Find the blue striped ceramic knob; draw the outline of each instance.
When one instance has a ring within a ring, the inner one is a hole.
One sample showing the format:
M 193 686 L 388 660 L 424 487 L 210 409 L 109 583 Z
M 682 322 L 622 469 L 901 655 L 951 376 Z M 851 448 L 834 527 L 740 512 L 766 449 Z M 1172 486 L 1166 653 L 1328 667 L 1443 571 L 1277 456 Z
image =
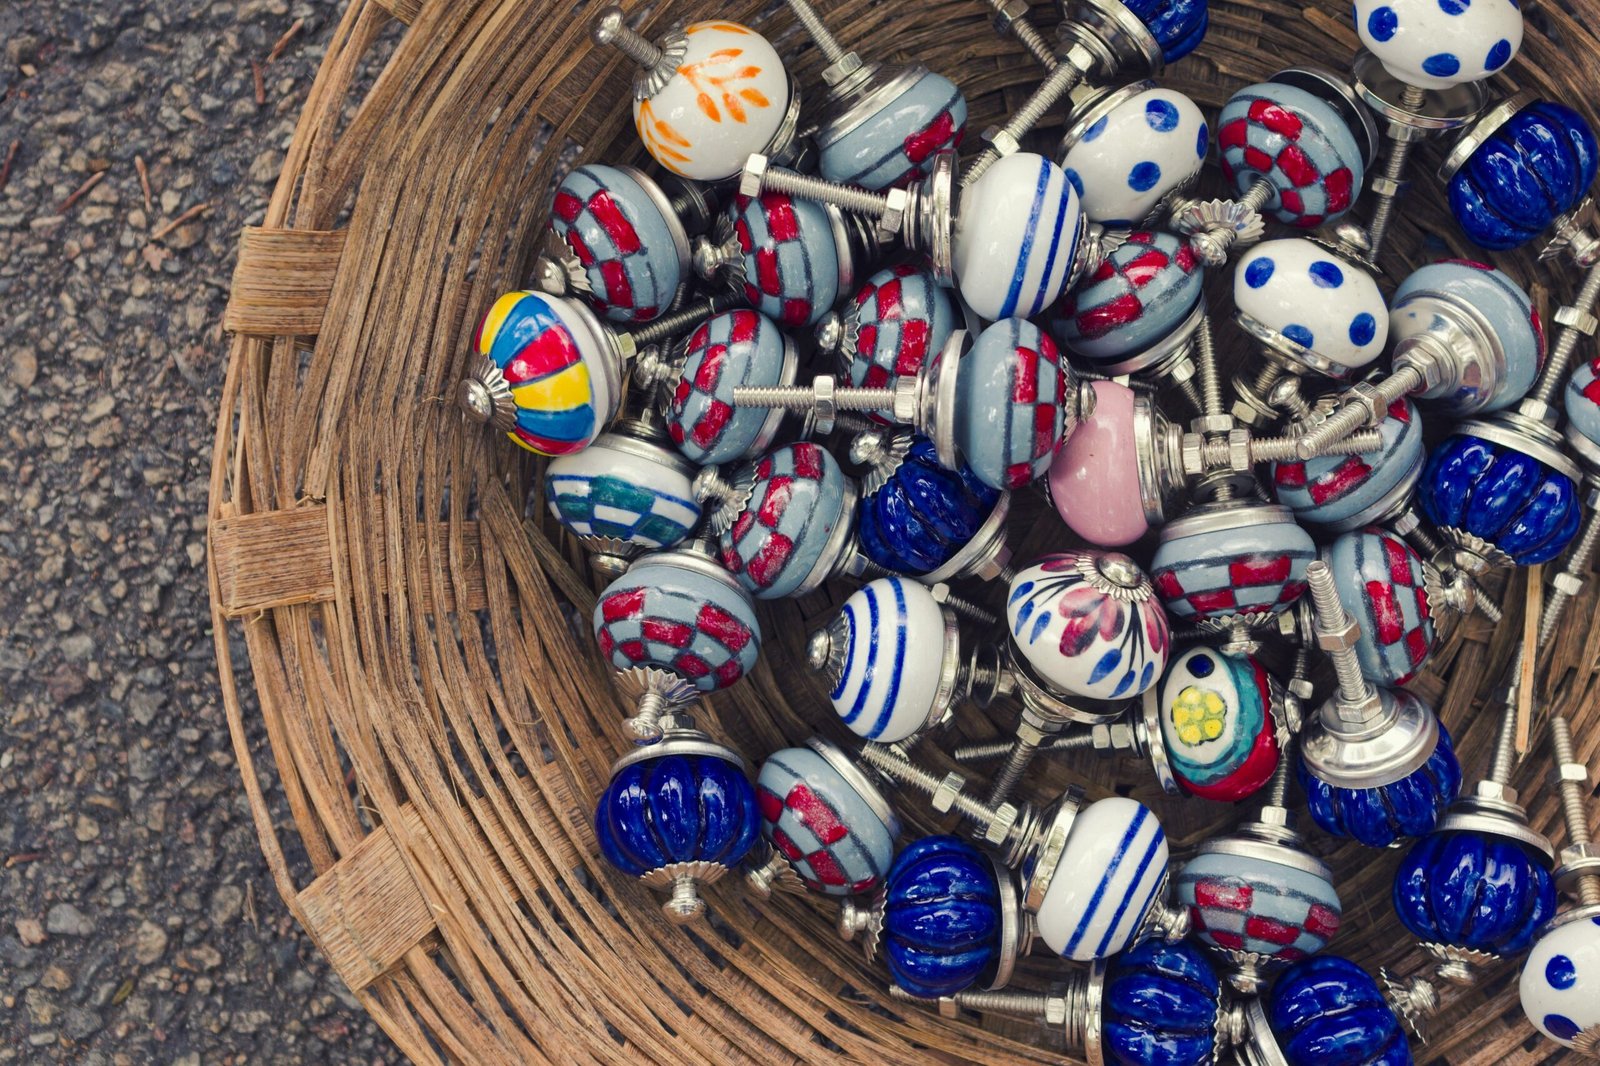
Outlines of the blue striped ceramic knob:
M 1492 131 L 1481 135 L 1481 142 L 1449 178 L 1448 195 L 1451 210 L 1466 235 L 1482 248 L 1497 251 L 1514 249 L 1545 233 L 1556 218 L 1577 208 L 1594 183 L 1600 148 L 1587 121 L 1570 107 L 1551 101 L 1535 101 L 1523 107 Z
M 1568 422 L 1568 437 L 1570 441 L 1575 434 L 1590 445 L 1593 450 L 1600 450 L 1600 356 L 1577 364 L 1570 374 L 1564 393 L 1564 408 Z
M 1100 1043 L 1104 1061 L 1117 1066 L 1211 1066 L 1215 1062 L 1221 982 L 1202 952 L 1190 943 L 1147 942 L 1117 955 L 1104 964 Z
M 988 321 L 1036 316 L 1054 303 L 1073 280 L 1085 223 L 1078 198 L 1064 172 L 1055 162 L 1034 153 L 1020 152 L 1001 158 L 961 193 L 953 240 L 953 267 L 958 289 L 976 315 Z
M 1026 907 L 1034 914 L 1037 933 L 1050 949 L 1065 958 L 1082 961 L 1109 957 L 1150 938 L 1147 917 L 1164 908 L 1169 869 L 1167 840 L 1157 816 L 1142 804 L 1129 798 L 1109 797 L 1086 806 L 1077 812 L 1059 859 L 1041 894 L 1036 884 L 1025 885 Z
M 830 452 L 815 443 L 802 442 L 773 449 L 756 464 L 751 493 L 740 514 L 719 537 L 720 560 L 741 586 L 759 599 L 774 599 L 805 593 L 825 580 L 847 538 L 834 537 L 835 531 L 853 519 L 854 489 Z
M 1189 909 L 1196 938 L 1229 958 L 1259 973 L 1319 953 L 1339 930 L 1343 908 L 1330 871 L 1323 863 L 1297 848 L 1271 844 L 1251 836 L 1231 836 L 1205 842 L 1178 874 L 1175 894 L 1178 902 Z
M 749 597 L 708 559 L 685 551 L 646 556 L 606 587 L 598 598 L 591 622 L 602 655 L 619 671 L 660 670 L 689 681 L 701 692 L 717 691 L 735 683 L 756 666 L 762 633 Z
M 1424 447 L 1420 415 L 1408 399 L 1402 398 L 1391 405 L 1385 418 L 1379 425 L 1382 444 L 1375 452 L 1274 463 L 1271 474 L 1278 501 L 1291 509 L 1298 522 L 1334 533 L 1344 532 L 1387 519 L 1408 499 L 1423 467 Z
M 1361 629 L 1355 648 L 1363 675 L 1372 684 L 1391 687 L 1406 684 L 1423 668 L 1435 645 L 1435 630 L 1428 586 L 1433 585 L 1437 594 L 1437 576 L 1430 574 L 1422 559 L 1403 539 L 1379 527 L 1345 533 L 1321 549 L 1321 557 L 1333 575 L 1341 604 Z
M 614 765 L 611 781 L 597 803 L 593 824 L 602 855 L 611 866 L 655 889 L 672 891 L 662 908 L 674 923 L 690 922 L 704 911 L 704 902 L 697 895 L 698 886 L 715 882 L 744 858 L 760 835 L 755 792 L 740 757 L 696 731 L 679 729 L 657 743 L 631 751 Z
M 1157 595 L 1171 617 L 1194 623 L 1228 624 L 1237 620 L 1253 623 L 1286 610 L 1305 592 L 1305 569 L 1316 556 L 1315 544 L 1284 507 L 1264 504 L 1231 503 L 1202 506 L 1161 528 L 1160 542 L 1152 561 L 1152 581 Z
M 1260 178 L 1271 182 L 1274 192 L 1263 211 L 1292 227 L 1310 229 L 1338 219 L 1350 209 L 1365 177 L 1365 162 L 1357 140 L 1335 107 L 1302 88 L 1270 81 L 1236 91 L 1223 108 L 1217 121 L 1221 171 L 1242 195 Z
M 1150 217 L 1169 194 L 1188 185 L 1198 176 L 1209 147 L 1209 129 L 1201 110 L 1187 95 L 1147 80 L 1110 91 L 1078 108 L 1062 142 L 1060 161 L 1090 220 L 1112 228 L 1132 228 Z
M 831 312 L 818 326 L 819 345 L 836 354 L 840 371 L 854 387 L 891 387 L 898 376 L 915 374 L 946 344 L 957 322 L 948 290 L 938 284 L 929 270 L 907 263 L 877 271 L 839 311 Z
M 1176 785 L 1188 793 L 1218 802 L 1236 802 L 1256 792 L 1270 779 L 1281 757 L 1273 711 L 1272 685 L 1264 668 L 1251 656 L 1224 656 L 1209 647 L 1196 646 L 1175 656 L 1159 684 L 1144 693 L 1145 720 L 1158 722 L 1160 741 Z
M 826 123 L 817 135 L 818 171 L 826 180 L 877 190 L 914 183 L 926 176 L 926 163 L 937 152 L 959 148 L 965 132 L 967 104 L 959 88 L 948 79 L 917 65 L 898 72 L 892 81 L 875 92 L 858 108 L 866 114 Z
M 1438 956 L 1479 953 L 1496 958 L 1514 958 L 1526 952 L 1540 929 L 1555 913 L 1558 900 L 1549 857 L 1517 839 L 1487 831 L 1442 828 L 1414 843 L 1396 871 L 1391 897 L 1401 923 Z
M 544 482 L 546 500 L 554 518 L 603 557 L 620 561 L 648 552 L 672 547 L 685 539 L 700 517 L 701 509 L 692 492 L 693 467 L 665 447 L 637 436 L 606 432 L 583 452 L 554 458 L 546 467 Z
M 1413 1061 L 1402 1025 L 1373 978 L 1352 962 L 1338 956 L 1320 955 L 1293 964 L 1277 977 L 1264 1005 L 1266 1026 L 1251 1025 L 1251 1038 L 1259 1044 L 1267 1040 L 1275 1045 L 1265 1061 L 1282 1061 L 1288 1066 L 1327 1066 L 1328 1062 L 1349 1066 L 1411 1066 Z
M 1054 692 L 1100 700 L 1125 699 L 1144 693 L 1162 676 L 1172 650 L 1166 614 L 1153 594 L 1149 580 L 1129 557 L 1117 553 L 1080 550 L 1043 556 L 1015 574 L 1009 586 L 1006 614 L 1014 650 Z
M 1166 232 L 1135 231 L 1103 261 L 1099 268 L 1061 298 L 1050 318 L 1051 331 L 1071 353 L 1084 357 L 1095 370 L 1110 374 L 1128 373 L 1144 368 L 1138 356 L 1172 334 L 1184 323 L 1201 299 L 1204 273 L 1187 241 Z
M 1485 79 L 1503 68 L 1519 50 L 1523 34 L 1522 12 L 1514 0 L 1379 0 L 1356 0 L 1353 19 L 1364 46 L 1379 60 L 1391 76 L 1408 85 L 1435 90 Z
M 1369 847 L 1388 847 L 1401 840 L 1429 834 L 1460 791 L 1461 773 L 1447 730 L 1439 723 L 1437 741 L 1420 766 L 1408 773 L 1399 773 L 1386 782 L 1365 787 L 1349 787 L 1329 783 L 1317 776 L 1316 764 L 1326 735 L 1313 720 L 1306 732 L 1297 773 L 1316 825 L 1329 835 L 1352 838 Z M 1406 689 L 1378 689 L 1385 704 L 1398 703 L 1410 705 L 1403 713 L 1413 717 L 1433 717 L 1433 713 Z
M 1578 907 L 1561 914 L 1533 946 L 1523 966 L 1518 992 L 1526 1016 L 1544 1035 L 1566 1047 L 1583 1049 L 1592 1054 L 1600 1044 L 1600 907 Z
M 591 298 L 610 320 L 631 323 L 645 323 L 665 312 L 689 272 L 689 239 L 664 192 L 648 177 L 634 168 L 588 164 L 570 171 L 557 188 L 549 222 L 552 230 L 567 246 L 584 270 Z
M 1254 334 L 1264 329 L 1291 343 L 1301 361 L 1327 376 L 1342 378 L 1375 360 L 1384 350 L 1389 331 L 1389 310 L 1375 281 L 1364 268 L 1305 238 L 1291 238 L 1264 242 L 1249 250 L 1236 264 L 1233 293 L 1240 318 Z
M 943 610 L 926 587 L 895 575 L 871 580 L 849 596 L 827 628 L 812 638 L 812 664 L 829 682 L 829 698 L 842 724 L 864 739 L 887 744 L 907 740 L 947 715 L 955 679 L 945 677 L 944 663 L 956 648 L 957 637 L 954 619 Z
M 1174 63 L 1194 50 L 1204 38 L 1209 25 L 1209 9 L 1206 0 L 1132 0 L 1121 5 L 1141 21 L 1161 50 L 1164 63 Z M 1071 19 L 1074 14 L 1064 0 L 1057 0 L 1064 16 Z
M 899 853 L 889 873 L 882 906 L 881 944 L 894 984 L 916 997 L 932 999 L 961 992 L 992 971 L 1001 951 L 1001 892 L 993 862 L 971 845 L 954 836 L 930 836 L 910 844 Z
M 1433 401 L 1444 413 L 1457 417 L 1507 408 L 1523 397 L 1533 385 L 1547 350 L 1543 324 L 1527 293 L 1504 273 L 1488 265 L 1468 260 L 1445 260 L 1419 268 L 1404 279 L 1393 297 L 1389 331 L 1397 358 L 1426 334 L 1458 350 L 1457 358 L 1470 358 L 1474 366 L 1457 389 L 1447 393 L 1443 389 L 1420 393 L 1417 398 Z M 1461 349 L 1471 346 L 1471 356 L 1460 355 Z M 1470 323 L 1464 331 L 1458 323 Z
M 863 494 L 857 504 L 857 529 L 863 553 L 873 562 L 887 570 L 917 576 L 930 583 L 952 576 L 948 569 L 992 522 L 1004 522 L 1004 513 L 994 515 L 1004 493 L 983 483 L 965 464 L 953 472 L 940 464 L 934 444 L 925 437 L 911 436 L 909 448 L 879 485 Z
M 813 738 L 807 746 L 783 749 L 767 757 L 757 778 L 757 799 L 762 821 L 762 833 L 809 890 L 826 895 L 841 896 L 873 892 L 881 887 L 892 862 L 900 825 L 890 805 L 866 775 L 853 765 L 846 754 L 827 740 Z
M 768 191 L 753 199 L 740 197 L 731 208 L 734 220 L 734 233 L 743 257 L 743 286 L 747 302 L 786 328 L 815 325 L 855 283 L 855 257 L 842 225 L 835 226 L 836 211 L 823 204 Z
M 721 313 L 703 322 L 687 339 L 682 366 L 665 406 L 666 432 L 686 457 L 699 465 L 721 464 L 756 455 L 770 444 L 782 421 L 782 410 L 734 407 L 731 390 L 740 386 L 792 385 L 798 364 L 794 345 L 767 316 L 755 310 L 741 309 Z
M 1007 318 L 984 329 L 952 369 L 956 374 L 953 443 L 978 479 L 993 488 L 1013 489 L 1025 486 L 1047 470 L 1058 443 L 1077 421 L 1069 416 L 1068 403 L 1076 404 L 1076 382 L 1053 340 L 1035 325 L 1021 318 Z
M 1430 454 L 1418 486 L 1417 497 L 1424 514 L 1446 538 L 1494 564 L 1527 566 L 1552 560 L 1564 550 L 1579 530 L 1582 508 L 1577 487 L 1578 469 L 1558 450 L 1524 440 L 1489 422 L 1473 421 L 1460 424 L 1458 433 L 1437 444 Z

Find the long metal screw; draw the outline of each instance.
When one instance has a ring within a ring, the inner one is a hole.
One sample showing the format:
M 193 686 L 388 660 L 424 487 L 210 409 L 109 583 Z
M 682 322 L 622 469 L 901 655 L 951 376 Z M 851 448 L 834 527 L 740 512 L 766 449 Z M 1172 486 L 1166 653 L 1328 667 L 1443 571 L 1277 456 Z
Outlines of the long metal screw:
M 965 780 L 953 773 L 943 779 L 915 764 L 891 747 L 869 742 L 861 746 L 860 753 L 863 760 L 894 780 L 932 796 L 947 786 L 958 789 L 965 784 Z M 997 812 L 993 806 L 982 802 L 962 791 L 956 790 L 951 807 L 959 813 L 977 823 L 986 825 L 994 820 Z
M 1026 0 L 986 0 L 995 13 L 995 29 L 1002 34 L 1010 34 L 1048 71 L 1052 71 L 1060 62 L 1049 43 L 1038 31 L 1028 16 L 1029 7 Z
M 665 55 L 663 49 L 627 25 L 622 9 L 617 6 L 610 6 L 601 11 L 593 28 L 592 37 L 597 44 L 616 48 L 646 70 L 653 70 L 662 65 Z
M 1388 407 L 1401 398 L 1421 389 L 1425 384 L 1423 371 L 1407 364 L 1371 387 L 1376 394 L 1372 401 L 1372 407 L 1361 401 L 1350 400 L 1300 438 L 1300 457 L 1305 459 L 1320 453 L 1320 449 L 1370 423 L 1369 412 L 1377 409 L 1381 421 Z
M 1014 739 L 990 742 L 973 743 L 957 746 L 952 753 L 953 760 L 961 764 L 987 761 L 1008 755 L 1015 745 Z M 1085 732 L 1071 732 L 1057 735 L 1046 739 L 1037 749 L 1042 753 L 1093 749 L 1093 735 Z
M 1319 636 L 1341 634 L 1356 624 L 1345 610 L 1339 598 L 1332 573 L 1322 560 L 1316 560 L 1307 565 L 1306 578 L 1316 615 L 1315 627 Z M 1361 673 L 1358 657 L 1353 647 L 1336 647 L 1326 649 L 1333 664 L 1342 700 L 1353 703 L 1363 701 L 1371 695 L 1372 689 Z
M 1202 314 L 1194 335 L 1194 347 L 1201 398 L 1199 406 L 1202 414 L 1208 417 L 1227 417 L 1222 381 L 1217 362 L 1214 338 L 1208 313 Z
M 993 138 L 994 142 L 969 164 L 962 176 L 962 187 L 968 187 L 975 182 L 1007 152 L 1001 146 L 1012 146 L 1033 129 L 1049 110 L 1053 107 L 1082 80 L 1085 71 L 1073 62 L 1058 62 L 1018 110 Z
M 1587 781 L 1587 766 L 1576 759 L 1569 724 L 1564 716 L 1552 716 L 1549 726 L 1552 754 L 1560 780 L 1561 800 L 1570 848 L 1582 848 L 1592 843 L 1585 807 L 1585 796 Z M 1600 906 L 1600 874 L 1583 874 L 1578 880 L 1577 895 L 1582 906 Z
M 1413 142 L 1409 140 L 1394 140 L 1382 176 L 1383 187 L 1391 191 L 1381 191 L 1368 228 L 1370 257 L 1376 260 L 1385 238 Z M 1401 105 L 1413 112 L 1420 110 L 1427 101 L 1426 91 L 1420 87 L 1408 85 L 1402 92 Z
M 1546 405 L 1551 404 L 1565 380 L 1567 364 L 1583 335 L 1579 330 L 1569 325 L 1564 326 L 1552 350 L 1528 399 Z M 1571 309 L 1581 316 L 1591 314 L 1600 298 L 1600 263 L 1588 269 L 1583 283 L 1574 299 Z
M 777 408 L 795 411 L 809 410 L 820 403 L 816 386 L 740 386 L 735 388 L 733 398 L 734 406 Z M 840 409 L 850 411 L 892 410 L 896 393 L 895 388 L 839 387 L 831 390 L 832 402 Z
M 1502 712 L 1487 778 L 1491 782 L 1502 785 L 1508 784 L 1515 767 L 1516 757 L 1515 741 L 1516 731 L 1517 705 L 1515 681 L 1521 670 L 1522 656 L 1520 650 L 1511 667 L 1513 686 L 1509 691 Z
M 834 205 L 843 210 L 879 219 L 890 210 L 890 196 L 897 193 L 904 198 L 904 189 L 889 193 L 879 193 L 829 181 L 783 168 L 767 165 L 765 156 L 751 156 L 743 175 L 740 190 L 742 195 L 752 196 L 771 191 Z
M 1586 521 L 1578 541 L 1569 553 L 1562 571 L 1547 595 L 1537 642 L 1537 647 L 1544 648 L 1553 637 L 1561 616 L 1570 600 L 1587 576 L 1596 548 L 1600 543 L 1600 508 L 1591 512 Z
M 846 52 L 807 0 L 786 0 L 796 19 L 806 31 L 830 65 L 836 63 L 845 58 Z
M 1021 782 L 1040 749 L 1038 743 L 1019 735 L 1012 742 L 1005 762 L 993 778 L 986 799 L 987 804 L 996 805 L 1005 802 Z
M 705 319 L 740 305 L 742 300 L 730 294 L 716 294 L 681 310 L 658 318 L 630 332 L 635 346 L 640 347 L 668 339 Z

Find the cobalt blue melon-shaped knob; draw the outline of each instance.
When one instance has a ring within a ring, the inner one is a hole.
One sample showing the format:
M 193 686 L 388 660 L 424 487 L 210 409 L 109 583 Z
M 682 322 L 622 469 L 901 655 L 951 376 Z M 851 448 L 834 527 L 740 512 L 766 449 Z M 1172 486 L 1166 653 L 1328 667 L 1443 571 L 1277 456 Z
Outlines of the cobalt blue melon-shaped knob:
M 696 887 L 714 882 L 742 860 L 760 835 L 755 791 L 738 756 L 694 729 L 670 729 L 660 742 L 628 753 L 614 765 L 612 779 L 597 803 L 594 826 L 603 857 L 615 868 L 655 889 L 672 891 L 662 908 L 673 923 L 690 922 L 705 910 Z
M 1323 831 L 1333 835 L 1350 837 L 1369 847 L 1388 847 L 1403 838 L 1416 837 L 1430 832 L 1459 792 L 1462 774 L 1447 731 L 1439 724 L 1437 744 L 1421 766 L 1394 781 L 1364 788 L 1330 783 L 1318 776 L 1314 769 L 1317 735 L 1309 732 L 1298 773 L 1312 818 Z M 1382 698 L 1418 702 L 1403 689 L 1382 691 Z
M 1548 857 L 1517 841 L 1494 833 L 1445 828 L 1423 837 L 1411 848 L 1397 869 L 1393 886 L 1393 903 L 1400 920 L 1429 950 L 1448 958 L 1463 952 L 1498 957 L 1518 956 L 1530 947 L 1536 931 L 1556 912 L 1556 894 Z M 1443 973 L 1455 979 L 1456 971 Z
M 934 444 L 925 437 L 903 430 L 892 433 L 876 433 L 859 438 L 851 450 L 854 458 L 871 451 L 875 471 L 867 476 L 866 489 L 858 504 L 858 532 L 863 552 L 871 561 L 888 570 L 939 582 L 953 576 L 950 564 L 971 553 L 964 551 L 990 522 L 1005 493 L 982 483 L 964 462 L 957 471 L 941 466 Z
M 882 909 L 881 943 L 895 984 L 920 999 L 952 995 L 972 985 L 995 964 L 999 954 L 1002 923 L 1001 889 L 992 861 L 969 844 L 953 836 L 929 836 L 902 850 L 889 871 Z
M 1488 133 L 1473 129 L 1461 143 L 1478 145 L 1463 161 L 1453 154 L 1446 166 L 1447 173 L 1454 167 L 1448 186 L 1450 208 L 1467 236 L 1482 248 L 1499 251 L 1515 248 L 1543 234 L 1557 217 L 1577 208 L 1594 182 L 1600 153 L 1593 131 L 1579 113 L 1554 101 L 1529 102 Z M 1501 116 L 1491 113 L 1484 121 L 1490 124 Z
M 1105 1060 L 1123 1066 L 1206 1066 L 1213 1061 L 1221 986 L 1217 975 L 1202 951 L 1187 940 L 1172 944 L 1150 941 L 1114 957 L 1106 964 L 1101 1003 L 1102 1030 L 1100 1038 Z
M 1338 956 L 1318 955 L 1293 964 L 1277 978 L 1266 1005 L 1266 1022 L 1283 1060 L 1293 1066 L 1408 1066 L 1413 1061 L 1400 1021 L 1386 1001 L 1375 980 L 1357 965 Z M 1268 1034 L 1254 1033 L 1257 1042 Z
M 1517 441 L 1517 436 L 1490 422 L 1462 423 L 1459 433 L 1444 440 L 1431 452 L 1417 488 L 1418 500 L 1426 517 L 1454 544 L 1496 565 L 1532 565 L 1554 559 L 1577 533 L 1581 520 L 1576 467 L 1556 450 Z
M 1204 38 L 1209 25 L 1209 10 L 1206 0 L 1125 0 L 1123 5 L 1143 22 L 1160 47 L 1164 62 L 1175 62 L 1192 52 Z

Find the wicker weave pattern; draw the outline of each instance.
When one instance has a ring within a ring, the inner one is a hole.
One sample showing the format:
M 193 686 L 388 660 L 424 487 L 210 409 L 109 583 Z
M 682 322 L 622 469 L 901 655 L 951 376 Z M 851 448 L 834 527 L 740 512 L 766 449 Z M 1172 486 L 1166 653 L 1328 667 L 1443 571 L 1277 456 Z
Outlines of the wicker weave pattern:
M 607 162 L 639 162 L 620 62 L 589 47 L 585 20 L 542 0 L 352 0 L 312 90 L 261 230 L 246 234 L 228 325 L 236 328 L 216 444 L 211 496 L 213 621 L 228 719 L 264 851 L 284 899 L 387 1032 L 415 1062 L 839 1062 L 1059 1062 L 1028 1025 L 950 1023 L 884 997 L 884 978 L 832 934 L 831 911 L 806 899 L 744 900 L 732 878 L 711 893 L 724 924 L 671 929 L 643 889 L 613 879 L 597 858 L 587 812 L 624 740 L 623 708 L 589 639 L 570 628 L 559 599 L 587 618 L 595 594 L 577 546 L 563 539 L 530 492 L 532 463 L 463 423 L 446 398 L 463 370 L 474 320 L 498 293 L 523 282 L 543 225 L 554 164 L 568 144 Z M 882 43 L 959 79 L 980 130 L 1021 101 L 1037 72 L 1013 44 L 996 40 L 974 0 L 878 5 L 842 0 L 823 7 L 844 42 Z M 1346 3 L 1215 2 L 1209 39 L 1167 78 L 1212 114 L 1233 89 L 1294 61 L 1341 66 L 1357 45 Z M 844 594 L 830 591 L 764 607 L 764 663 L 746 684 L 714 699 L 708 727 L 753 757 L 798 741 L 832 717 L 817 686 L 800 682 L 805 636 Z M 1415 688 L 1438 705 L 1467 767 L 1481 767 L 1495 724 L 1479 701 L 1522 637 L 1523 582 L 1505 588 L 1506 624 L 1469 620 Z M 1600 0 L 1528 9 L 1527 43 L 1506 79 L 1593 112 Z M 1551 1044 L 1528 1054 L 1509 967 L 1470 993 L 1451 991 L 1427 1053 L 1456 1064 L 1546 1060 Z M 1405 949 L 1387 899 L 1395 855 L 1326 847 L 1345 899 L 1345 925 L 1333 948 L 1365 964 L 1418 972 L 1423 956 Z M 1580 756 L 1595 764 L 1600 740 L 1594 593 L 1585 591 L 1547 655 L 1543 691 L 1575 724 Z M 1041 762 L 1034 788 L 1043 796 L 1076 779 L 1101 796 L 1119 779 L 1160 810 L 1177 849 L 1233 822 L 1237 813 L 1200 801 L 1163 803 L 1146 773 L 1083 756 Z M 1426 169 L 1438 158 L 1432 145 L 1417 159 L 1417 192 L 1401 207 L 1389 253 L 1418 261 L 1424 229 L 1438 235 L 1428 252 L 1482 257 L 1454 232 Z M 815 87 L 819 61 L 783 11 L 763 22 L 753 0 L 659 4 L 650 24 L 711 12 L 757 24 Z M 1535 826 L 1551 831 L 1558 814 L 1542 754 L 1518 771 Z M 1495 259 L 1527 284 L 1545 316 L 1559 301 L 1526 255 Z M 262 760 L 247 745 L 241 684 L 253 685 L 271 749 Z M 1065 535 L 1052 515 L 1019 548 L 1020 559 Z M 293 824 L 274 820 L 262 779 L 275 778 Z M 1056 963 L 1034 956 L 1018 983 L 1043 986 Z M 968 712 L 961 730 L 974 739 L 997 736 L 995 724 Z M 228 642 L 240 633 L 249 656 L 247 682 Z M 1237 358 L 1238 335 L 1224 326 L 1222 347 Z

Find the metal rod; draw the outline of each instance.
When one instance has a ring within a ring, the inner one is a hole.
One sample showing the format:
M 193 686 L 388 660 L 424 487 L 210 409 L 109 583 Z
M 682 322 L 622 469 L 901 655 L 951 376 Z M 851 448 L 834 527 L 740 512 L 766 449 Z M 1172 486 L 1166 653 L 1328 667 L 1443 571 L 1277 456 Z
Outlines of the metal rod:
M 1298 439 L 1299 458 L 1306 459 L 1321 454 L 1320 450 L 1331 442 L 1345 437 L 1365 425 L 1374 424 L 1369 417 L 1370 408 L 1360 401 L 1349 401 Z M 1372 406 L 1385 413 L 1388 407 L 1402 397 L 1422 388 L 1424 384 L 1423 371 L 1412 365 L 1405 365 L 1373 386 L 1380 398 Z M 1386 416 L 1380 413 L 1378 422 Z
M 615 5 L 602 10 L 593 28 L 593 39 L 599 44 L 616 48 L 645 69 L 654 69 L 661 65 L 665 57 L 664 51 L 653 42 L 628 26 L 621 8 Z
M 1530 400 L 1549 405 L 1565 381 L 1567 364 L 1582 336 L 1579 330 L 1567 325 L 1562 330 L 1533 390 L 1529 394 Z M 1588 269 L 1583 284 L 1574 299 L 1572 309 L 1585 316 L 1591 313 L 1600 297 L 1600 262 Z
M 991 742 L 973 743 L 957 746 L 952 753 L 953 760 L 962 764 L 986 761 L 1008 755 L 1015 743 L 1012 739 Z M 1046 739 L 1039 747 L 1039 751 L 1044 753 L 1090 749 L 1094 747 L 1092 734 L 1085 732 L 1062 733 Z
M 1561 801 L 1567 830 L 1569 847 L 1581 848 L 1591 843 L 1585 807 L 1586 781 L 1581 782 L 1562 775 L 1560 782 Z M 1555 715 L 1551 718 L 1549 726 L 1552 755 L 1558 770 L 1565 766 L 1579 766 L 1587 772 L 1586 766 L 1576 760 L 1569 723 L 1564 716 Z M 1584 906 L 1600 905 L 1600 875 L 1586 874 L 1578 879 L 1578 895 L 1580 904 Z
M 1015 142 L 1035 127 L 1044 114 L 1081 81 L 1085 72 L 1071 62 L 1060 62 L 1053 68 L 1019 109 L 1004 125 L 995 139 Z M 962 187 L 967 187 L 979 179 L 987 169 L 1001 158 L 1001 152 L 991 144 L 967 168 L 962 177 Z
M 1394 140 L 1382 176 L 1387 187 L 1395 190 L 1385 194 L 1380 192 L 1368 229 L 1370 258 L 1376 260 L 1387 233 L 1412 144 L 1411 140 Z M 1427 101 L 1426 91 L 1420 87 L 1407 85 L 1402 92 L 1400 104 L 1412 112 L 1420 110 Z
M 1316 628 L 1319 633 L 1339 633 L 1354 624 L 1339 599 L 1334 579 L 1330 569 L 1319 559 L 1308 564 L 1306 577 L 1316 614 Z M 1353 648 L 1328 648 L 1328 654 L 1334 666 L 1342 700 L 1353 703 L 1363 701 L 1371 695 L 1371 689 L 1360 670 L 1358 658 Z
M 831 66 L 846 56 L 845 51 L 807 0 L 787 0 L 790 9 Z

